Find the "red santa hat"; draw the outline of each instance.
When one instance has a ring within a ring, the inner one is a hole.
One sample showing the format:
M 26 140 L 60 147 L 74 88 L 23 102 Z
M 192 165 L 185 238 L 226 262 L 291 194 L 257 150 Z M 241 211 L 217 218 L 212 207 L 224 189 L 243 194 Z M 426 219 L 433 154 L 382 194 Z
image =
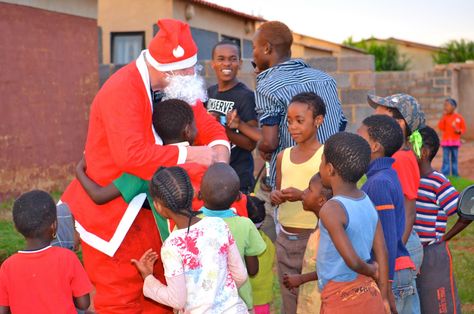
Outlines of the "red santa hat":
M 157 70 L 163 72 L 184 69 L 194 66 L 197 61 L 197 47 L 192 37 L 189 25 L 181 21 L 172 19 L 162 19 L 157 22 L 160 30 L 150 42 L 146 56 L 147 61 Z

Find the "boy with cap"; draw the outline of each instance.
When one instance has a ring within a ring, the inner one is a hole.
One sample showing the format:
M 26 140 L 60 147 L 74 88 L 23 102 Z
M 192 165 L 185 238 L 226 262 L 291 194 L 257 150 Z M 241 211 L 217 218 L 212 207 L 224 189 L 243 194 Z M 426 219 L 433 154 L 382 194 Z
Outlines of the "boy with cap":
M 404 141 L 401 149 L 394 153 L 392 157 L 395 161 L 392 166 L 396 172 L 400 181 L 404 197 L 405 215 L 405 228 L 403 233 L 402 240 L 410 254 L 410 257 L 416 267 L 416 272 L 410 273 L 409 276 L 399 276 L 395 273 L 392 289 L 394 294 L 398 312 L 400 313 L 420 313 L 420 308 L 419 299 L 416 288 L 416 273 L 419 272 L 423 256 L 423 249 L 419 237 L 413 229 L 416 213 L 415 205 L 420 179 L 420 173 L 418 168 L 417 157 L 419 158 L 421 146 L 421 136 L 417 130 L 425 124 L 425 117 L 420 105 L 414 97 L 406 94 L 396 94 L 384 98 L 373 95 L 368 95 L 368 103 L 375 109 L 375 113 L 387 115 L 395 119 L 399 124 L 402 130 Z
M 151 125 L 153 108 L 152 94 L 163 91 L 166 97 L 176 97 L 169 90 L 189 96 L 189 88 L 174 88 L 173 79 L 177 77 L 192 79 L 197 58 L 197 47 L 192 38 L 189 25 L 177 20 L 164 19 L 158 21 L 159 31 L 149 44 L 149 49 L 142 52 L 135 62 L 131 62 L 112 75 L 99 91 L 91 107 L 87 141 L 85 147 L 85 155 L 88 176 L 102 186 L 109 184 L 122 173 L 126 172 L 148 180 L 159 166 L 171 166 L 188 162 L 195 162 L 207 166 L 216 160 L 228 161 L 230 147 L 224 129 L 206 111 L 200 99 L 196 98 L 189 102 L 192 107 L 198 131 L 195 144 L 202 147 L 165 146 Z M 84 191 L 78 181 L 74 180 L 62 196 L 62 201 L 68 204 L 76 220 L 76 227 L 81 237 L 85 268 L 96 289 L 94 304 L 96 311 L 100 313 L 172 313 L 171 309 L 144 298 L 142 290 L 143 284 L 140 275 L 130 260 L 150 249 L 159 252 L 162 242 L 157 231 L 151 211 L 141 209 L 146 195 L 139 195 L 128 204 L 121 197 L 102 205 L 96 205 Z M 164 281 L 162 262 L 155 263 L 154 276 Z

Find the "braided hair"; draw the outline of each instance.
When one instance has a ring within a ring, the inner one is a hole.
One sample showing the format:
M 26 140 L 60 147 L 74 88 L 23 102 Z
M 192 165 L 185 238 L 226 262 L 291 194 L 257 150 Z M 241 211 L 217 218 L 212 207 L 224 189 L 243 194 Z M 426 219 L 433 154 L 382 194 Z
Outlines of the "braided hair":
M 194 195 L 194 191 L 189 177 L 187 173 L 183 168 L 176 166 L 172 167 L 160 167 L 154 174 L 150 182 L 150 194 L 154 200 L 159 200 L 163 203 L 165 207 L 177 214 L 189 217 L 188 232 L 191 223 L 191 219 L 200 213 L 192 211 L 192 202 Z

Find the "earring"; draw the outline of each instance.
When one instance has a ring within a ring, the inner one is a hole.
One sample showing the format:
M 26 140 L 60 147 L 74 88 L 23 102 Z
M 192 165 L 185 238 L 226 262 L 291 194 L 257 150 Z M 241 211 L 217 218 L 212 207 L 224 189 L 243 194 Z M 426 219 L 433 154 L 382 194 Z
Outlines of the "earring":
M 58 238 L 57 237 L 56 231 L 55 232 L 54 231 L 52 235 L 53 239 L 54 239 Z

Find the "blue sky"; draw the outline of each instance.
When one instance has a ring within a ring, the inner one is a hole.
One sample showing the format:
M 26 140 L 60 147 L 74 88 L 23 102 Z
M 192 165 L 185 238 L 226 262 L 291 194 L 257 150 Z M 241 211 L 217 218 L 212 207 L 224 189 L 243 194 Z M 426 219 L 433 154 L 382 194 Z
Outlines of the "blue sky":
M 261 16 L 268 20 L 279 20 L 285 22 L 293 31 L 311 36 L 336 42 L 340 42 L 352 35 L 355 40 L 372 36 L 383 38 L 393 37 L 433 45 L 440 45 L 451 39 L 465 39 L 474 41 L 474 0 L 382 0 L 378 1 L 372 0 L 264 0 L 207 0 L 240 11 Z

